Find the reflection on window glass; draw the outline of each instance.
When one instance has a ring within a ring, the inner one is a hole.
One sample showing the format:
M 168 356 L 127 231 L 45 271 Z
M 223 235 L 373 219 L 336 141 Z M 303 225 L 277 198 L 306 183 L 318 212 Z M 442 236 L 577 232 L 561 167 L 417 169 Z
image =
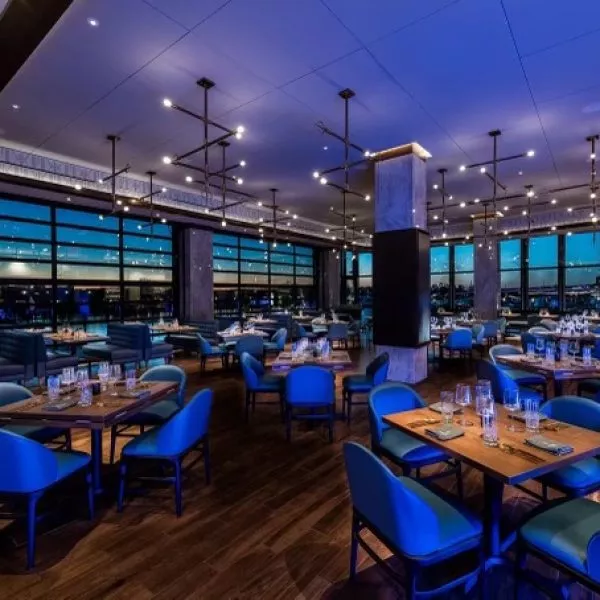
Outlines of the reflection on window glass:
M 154 221 L 151 226 L 150 221 L 145 221 L 134 219 L 128 219 L 123 220 L 123 229 L 125 233 L 131 233 L 144 234 L 156 237 L 163 237 L 171 239 L 171 228 L 168 224 L 164 224 Z
M 264 262 L 242 261 L 240 267 L 242 272 L 267 273 L 268 273 L 268 263 Z
M 372 252 L 361 252 L 358 256 L 358 265 L 359 277 L 372 276 Z
M 59 325 L 65 322 L 82 322 L 120 320 L 120 309 L 119 305 L 120 295 L 120 290 L 118 286 L 97 286 L 65 285 L 61 284 L 57 288 L 57 321 Z
M 558 269 L 529 269 L 529 309 L 533 311 L 538 311 L 543 308 L 553 311 L 558 310 Z
M 473 246 L 472 244 L 466 244 L 462 245 L 458 245 L 454 246 L 454 254 L 455 272 L 472 272 L 474 269 Z
M 354 256 L 355 256 L 353 252 L 346 251 L 345 254 L 345 263 L 346 275 L 351 277 L 353 274 L 353 270 Z
M 109 263 L 118 264 L 119 260 L 119 254 L 118 250 L 80 247 L 76 246 L 57 246 L 57 257 L 59 261 L 74 262 L 97 263 Z
M 558 265 L 558 235 L 547 235 L 549 236 L 534 237 L 529 240 L 529 268 L 550 267 L 554 267 Z
M 431 306 L 432 310 L 445 309 L 449 309 L 450 305 L 450 299 L 449 274 L 431 274 Z
M 51 218 L 50 207 L 31 203 L 15 201 L 15 200 L 0 199 L 0 214 L 4 217 L 14 217 L 26 219 L 34 221 L 44 221 L 49 222 Z
M 96 229 L 111 230 L 117 232 L 119 228 L 119 220 L 117 217 L 75 210 L 58 208 L 56 211 L 56 220 L 58 224 L 62 224 L 98 228 Z
M 6 326 L 25 325 L 47 325 L 51 323 L 52 317 L 52 289 L 50 285 L 25 284 L 13 284 L 5 283 L 0 285 L 0 325 Z
M 119 233 L 109 232 L 93 231 L 68 227 L 57 227 L 57 241 L 62 244 L 69 244 L 73 245 L 82 244 L 87 244 L 91 245 L 118 248 L 119 244 Z
M 47 279 L 51 278 L 51 264 L 49 263 L 28 262 L 16 261 L 0 261 L 0 278 L 13 279 Z
M 139 286 L 125 285 L 124 308 L 124 318 L 127 320 L 148 320 L 155 321 L 161 318 L 170 318 L 173 314 L 173 303 L 172 288 L 169 286 L 161 286 L 141 285 Z
M 431 273 L 442 273 L 449 272 L 450 267 L 449 254 L 449 247 L 445 246 L 436 246 L 430 248 L 430 259 Z
M 130 282 L 136 281 L 139 282 L 171 282 L 172 278 L 172 269 L 127 267 L 124 270 L 124 280 Z
M 213 246 L 213 257 L 218 258 L 216 257 L 236 260 L 238 257 L 238 250 L 237 246 Z
M 213 269 L 215 272 L 222 271 L 226 271 L 237 272 L 239 266 L 239 262 L 237 261 L 218 259 L 213 259 Z
M 474 274 L 472 273 L 456 273 L 454 278 L 455 292 L 455 308 L 459 311 L 466 311 L 473 307 L 474 295 Z
M 26 223 L 8 220 L 2 218 L 0 221 L 0 237 L 15 239 L 27 239 L 49 241 L 51 240 L 51 227 L 48 225 L 43 225 L 35 223 Z
M 288 274 L 293 275 L 294 271 L 294 269 L 293 265 L 273 264 L 271 266 L 271 273 L 276 274 Z
M 574 267 L 586 265 L 595 265 L 600 264 L 600 233 L 579 233 L 565 237 L 565 263 L 567 267 Z M 567 278 L 569 272 L 567 270 Z
M 132 249 L 136 249 L 149 251 L 168 252 L 172 251 L 172 245 L 170 240 L 148 236 L 140 236 L 128 235 L 124 235 L 123 245 L 125 250 Z
M 589 266 L 587 267 L 573 267 L 566 269 L 565 292 L 565 309 L 575 312 L 580 312 L 586 309 L 600 310 L 600 266 Z
M 501 308 L 509 308 L 512 312 L 517 312 L 521 310 L 522 303 L 521 282 L 521 270 L 509 270 L 500 272 L 501 298 Z
M 125 251 L 123 257 L 123 262 L 125 265 L 140 266 L 153 266 L 165 268 L 170 268 L 172 265 L 172 256 L 169 254 L 142 252 Z
M 59 264 L 57 266 L 57 279 L 64 279 L 91 280 L 119 280 L 119 268 L 117 267 L 68 264 Z
M 500 249 L 500 270 L 515 269 L 520 269 L 521 265 L 521 239 L 515 239 L 513 240 L 503 240 L 499 243 Z
M 0 242 L 0 257 L 4 258 L 23 259 L 37 259 L 47 261 L 51 260 L 51 247 L 50 243 L 20 242 L 7 241 L 5 242 Z
M 296 264 L 299 265 L 308 266 L 312 267 L 314 263 L 314 261 L 312 257 L 302 256 L 296 255 Z
M 283 263 L 293 265 L 294 263 L 294 255 L 287 255 L 279 253 L 274 253 L 272 252 L 270 256 L 272 263 Z

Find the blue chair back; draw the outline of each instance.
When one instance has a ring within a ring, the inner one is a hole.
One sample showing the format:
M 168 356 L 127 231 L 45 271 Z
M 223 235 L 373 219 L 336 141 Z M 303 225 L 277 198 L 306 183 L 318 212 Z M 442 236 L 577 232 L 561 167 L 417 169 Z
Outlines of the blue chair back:
M 176 382 L 178 386 L 176 397 L 176 401 L 180 408 L 184 405 L 187 381 L 187 377 L 185 371 L 179 367 L 174 365 L 159 365 L 151 368 L 144 372 L 140 379 L 142 381 L 163 381 Z
M 550 319 L 542 319 L 538 325 L 545 328 L 549 331 L 556 331 L 558 328 L 558 324 L 557 322 Z
M 471 327 L 472 335 L 472 339 L 474 343 L 478 344 L 482 344 L 484 340 L 484 326 L 481 324 L 476 324 Z
M 336 341 L 343 340 L 347 339 L 348 335 L 348 323 L 333 323 L 329 325 L 327 337 L 331 340 Z
M 198 340 L 200 351 L 201 356 L 209 356 L 212 352 L 212 347 L 209 341 L 199 333 L 195 333 Z
M 472 340 L 472 333 L 470 329 L 464 328 L 457 328 L 449 333 L 446 339 L 446 343 L 445 344 L 446 348 L 453 350 L 467 350 L 472 348 L 473 341 Z
M 333 404 L 335 401 L 335 381 L 333 373 L 329 370 L 321 367 L 306 365 L 291 370 L 286 377 L 286 385 L 285 400 L 288 404 L 295 405 L 309 405 L 313 404 L 318 405 Z
M 164 424 L 160 426 L 157 437 L 158 452 L 165 455 L 176 456 L 184 453 L 198 444 L 208 433 L 210 417 L 213 399 L 213 392 L 209 389 L 204 389 L 197 392 L 187 404 Z
M 285 347 L 285 344 L 287 340 L 287 328 L 279 328 L 274 334 L 271 339 L 271 342 L 277 344 L 278 350 L 283 351 Z
M 394 550 L 410 556 L 423 556 L 440 549 L 438 533 L 439 521 L 443 516 L 436 513 L 418 494 L 422 485 L 405 477 L 397 477 L 385 464 L 366 448 L 354 442 L 346 442 L 344 446 L 344 458 L 352 505 L 365 519 L 395 546 Z M 415 523 L 420 524 L 417 536 L 415 530 Z
M 525 332 L 521 334 L 521 344 L 523 352 L 524 353 L 528 352 L 527 351 L 527 346 L 532 343 L 535 347 L 536 340 L 536 336 L 529 332 Z
M 497 321 L 488 321 L 483 324 L 484 332 L 484 337 L 486 338 L 497 337 L 498 331 L 498 325 Z
M 26 494 L 41 490 L 56 482 L 58 475 L 58 463 L 53 452 L 41 444 L 20 435 L 0 429 L 0 456 L 2 456 L 3 465 L 0 474 L 0 493 L 21 493 Z
M 384 431 L 390 427 L 382 421 L 382 417 L 388 414 L 397 413 L 424 407 L 426 404 L 416 391 L 404 383 L 388 382 L 374 388 L 370 393 L 368 401 L 369 409 L 369 416 L 371 435 L 371 444 L 374 449 L 379 445 Z
M 107 326 L 107 335 L 110 339 L 110 344 L 124 348 L 138 350 L 143 352 L 146 345 L 146 336 L 149 336 L 149 330 L 147 325 L 135 323 L 109 323 Z
M 535 334 L 541 334 L 543 335 L 548 333 L 549 329 L 543 326 L 539 325 L 537 326 L 531 327 L 528 331 L 528 333 L 533 334 L 535 337 Z
M 236 356 L 240 356 L 245 352 L 258 359 L 262 359 L 264 352 L 264 343 L 262 337 L 255 335 L 244 335 L 236 342 L 235 349 Z
M 496 358 L 499 356 L 518 355 L 524 354 L 518 347 L 508 344 L 498 344 L 490 348 L 489 355 L 493 363 L 497 364 Z
M 303 338 L 308 336 L 308 332 L 307 331 L 302 324 L 298 323 L 297 322 L 297 326 L 298 336 L 299 338 Z
M 0 356 L 13 364 L 23 365 L 25 369 L 24 379 L 27 380 L 33 378 L 36 372 L 36 345 L 34 336 L 28 332 L 13 330 L 8 331 L 3 331 L 0 336 Z
M 371 361 L 366 368 L 366 376 L 370 378 L 374 386 L 377 386 L 385 382 L 387 378 L 390 363 L 389 354 L 384 352 Z
M 507 323 L 507 319 L 504 317 L 502 317 L 497 320 L 498 329 L 502 335 L 504 335 L 506 331 Z
M 261 362 L 257 360 L 247 352 L 243 352 L 241 356 L 240 360 L 244 381 L 247 389 L 251 391 L 255 389 L 258 385 L 260 378 L 265 374 L 265 370 Z
M 517 383 L 507 375 L 505 371 L 489 360 L 483 359 L 478 361 L 476 370 L 478 379 L 486 379 L 490 381 L 492 390 L 493 397 L 496 402 L 502 403 L 504 399 L 504 392 L 509 390 L 512 391 L 518 391 L 519 387 Z
M 559 396 L 544 403 L 540 408 L 540 412 L 552 419 L 580 427 L 596 431 L 600 431 L 600 404 L 593 400 L 576 396 Z
M 32 392 L 28 389 L 15 383 L 5 382 L 0 382 L 0 406 L 4 406 L 16 402 L 32 397 Z

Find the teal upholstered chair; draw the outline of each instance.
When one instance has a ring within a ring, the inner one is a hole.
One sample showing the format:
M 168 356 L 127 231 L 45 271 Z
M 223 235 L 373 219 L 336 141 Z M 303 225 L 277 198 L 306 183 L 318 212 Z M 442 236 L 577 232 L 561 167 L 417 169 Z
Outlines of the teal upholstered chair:
M 286 328 L 279 328 L 273 335 L 269 342 L 264 343 L 264 350 L 265 354 L 273 353 L 278 354 L 284 350 L 287 339 L 288 332 Z
M 557 597 L 559 591 L 561 598 L 571 598 L 571 593 L 565 585 L 559 588 L 554 579 L 550 581 L 541 578 L 537 573 L 531 578 L 525 567 L 527 556 L 532 555 L 567 575 L 570 584 L 574 579 L 594 592 L 600 593 L 600 504 L 584 498 L 579 498 L 568 501 L 559 501 L 539 507 L 519 530 L 517 542 L 515 598 L 527 599 L 529 595 L 519 595 L 520 581 L 525 579 L 542 590 L 550 597 Z
M 163 381 L 174 382 L 178 384 L 177 390 L 162 400 L 137 413 L 121 423 L 111 426 L 111 440 L 110 463 L 114 463 L 116 442 L 116 437 L 133 437 L 129 430 L 134 426 L 138 426 L 141 434 L 147 426 L 159 425 L 167 421 L 184 406 L 187 378 L 185 371 L 176 365 L 160 365 L 149 369 L 140 377 L 140 381 Z
M 208 431 L 213 398 L 211 389 L 203 389 L 196 393 L 190 401 L 168 421 L 138 436 L 126 444 L 122 452 L 121 459 L 118 504 L 118 512 L 122 511 L 130 465 L 135 462 L 156 462 L 171 465 L 173 469 L 173 475 L 169 476 L 154 477 L 150 479 L 173 483 L 175 490 L 175 507 L 178 518 L 182 513 L 182 462 L 187 455 L 196 450 L 200 451 L 204 462 L 206 485 L 210 484 L 210 463 Z M 191 468 L 199 459 L 194 459 L 186 468 Z
M 343 411 L 347 416 L 347 420 L 350 425 L 353 404 L 368 404 L 368 401 L 356 403 L 353 399 L 354 394 L 367 394 L 375 387 L 385 382 L 388 374 L 390 361 L 388 352 L 384 352 L 371 361 L 366 368 L 365 375 L 357 374 L 344 376 L 342 382 L 343 406 Z
M 301 324 L 297 322 L 297 328 L 298 338 L 300 339 L 305 338 L 311 340 L 312 340 L 316 339 L 317 335 L 311 331 L 307 331 L 305 327 Z
M 0 456 L 2 456 L 2 468 L 0 472 L 0 497 L 25 499 L 27 507 L 27 569 L 33 568 L 35 563 L 35 542 L 37 517 L 36 512 L 37 503 L 48 490 L 73 475 L 80 473 L 85 475 L 88 489 L 88 503 L 90 518 L 93 518 L 94 506 L 90 456 L 84 453 L 71 451 L 61 452 L 53 451 L 34 441 L 2 428 L 0 432 Z
M 417 479 L 421 478 L 421 468 L 426 466 L 446 462 L 451 468 L 422 479 L 429 480 L 453 474 L 456 474 L 458 495 L 462 497 L 462 486 L 461 463 L 453 460 L 446 454 L 434 446 L 421 442 L 409 435 L 391 427 L 383 421 L 383 417 L 387 415 L 426 407 L 427 405 L 417 392 L 404 383 L 389 382 L 378 386 L 372 390 L 369 396 L 369 415 L 371 438 L 371 448 L 375 455 L 386 458 L 401 467 L 404 475 L 408 477 L 415 470 Z
M 11 432 L 28 438 L 43 444 L 54 443 L 58 444 L 58 448 L 62 448 L 71 451 L 71 433 L 70 429 L 64 429 L 60 428 L 18 424 L 10 424 L 2 427 L 2 430 Z M 16 402 L 32 397 L 32 392 L 26 388 L 14 383 L 6 382 L 0 382 L 0 406 L 4 406 Z M 65 438 L 63 442 L 61 438 Z
M 449 333 L 444 343 L 440 345 L 440 361 L 445 360 L 457 358 L 468 360 L 471 365 L 472 358 L 473 336 L 471 329 L 465 328 L 457 328 Z
M 496 360 L 500 356 L 522 355 L 523 353 L 520 348 L 510 344 L 498 344 L 490 348 L 489 352 L 489 356 L 492 362 L 506 373 L 512 379 L 519 385 L 534 387 L 540 387 L 545 399 L 547 396 L 547 379 L 542 375 L 519 369 L 512 368 L 506 365 L 501 364 Z
M 233 360 L 240 360 L 243 354 L 247 353 L 256 359 L 262 362 L 264 359 L 264 342 L 261 336 L 255 335 L 245 335 L 235 342 L 233 352 Z
M 398 477 L 376 456 L 367 449 L 354 442 L 344 444 L 344 458 L 352 505 L 352 523 L 350 565 L 350 578 L 354 579 L 356 572 L 357 553 L 359 545 L 398 582 L 403 586 L 407 600 L 437 596 L 446 597 L 451 590 L 460 586 L 467 587 L 478 574 L 483 584 L 484 563 L 482 559 L 482 525 L 480 521 L 454 502 L 435 493 L 415 480 L 405 477 Z M 456 574 L 454 579 L 432 589 L 431 578 L 422 576 L 423 569 L 441 565 L 451 558 L 476 552 L 480 558 L 477 568 Z M 402 579 L 391 569 L 362 536 L 363 531 L 370 531 L 390 549 L 403 563 L 405 575 Z M 426 589 L 422 589 L 424 580 L 428 584 Z
M 223 367 L 227 367 L 227 362 L 228 352 L 225 344 L 213 345 L 205 338 L 201 334 L 197 333 L 196 336 L 198 340 L 198 344 L 200 360 L 201 371 L 205 371 L 208 358 L 219 358 Z
M 244 352 L 241 357 L 240 361 L 245 384 L 245 416 L 248 421 L 250 408 L 251 406 L 253 413 L 257 402 L 256 398 L 257 394 L 278 394 L 282 419 L 284 410 L 283 403 L 283 390 L 284 380 L 282 376 L 278 374 L 267 374 L 262 363 L 248 353 Z
M 600 489 L 600 457 L 590 457 L 553 471 L 538 479 L 542 483 L 543 499 L 547 501 L 547 487 L 559 490 L 570 497 L 583 497 Z M 575 396 L 562 396 L 553 399 L 543 404 L 540 409 L 541 413 L 552 419 L 570 424 L 575 426 L 600 432 L 600 404 L 592 400 Z

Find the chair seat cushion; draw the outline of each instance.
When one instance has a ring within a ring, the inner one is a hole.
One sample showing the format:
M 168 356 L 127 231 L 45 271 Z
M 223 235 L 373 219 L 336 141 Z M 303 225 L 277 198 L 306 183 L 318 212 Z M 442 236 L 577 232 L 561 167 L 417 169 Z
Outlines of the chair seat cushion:
M 173 352 L 173 346 L 170 344 L 162 342 L 154 342 L 151 347 L 151 358 L 161 358 L 166 356 L 170 356 Z
M 348 375 L 343 378 L 342 383 L 343 389 L 347 391 L 359 393 L 365 393 L 370 391 L 373 387 L 373 382 L 371 378 L 365 375 Z
M 77 366 L 78 362 L 78 358 L 75 356 L 63 355 L 49 352 L 47 353 L 46 368 L 46 373 L 50 374 L 54 371 L 60 371 L 64 368 L 69 367 L 73 367 Z
M 261 392 L 277 392 L 281 391 L 285 380 L 281 375 L 273 374 L 266 374 L 259 379 L 258 385 L 254 391 Z
M 586 499 L 576 499 L 551 508 L 531 518 L 521 529 L 521 536 L 531 546 L 583 574 L 588 573 L 587 556 L 588 544 L 596 532 L 600 531 L 600 504 Z
M 596 458 L 592 457 L 571 464 L 541 477 L 539 481 L 551 487 L 556 487 L 559 489 L 571 489 L 575 490 L 587 488 L 596 485 L 600 485 L 600 460 Z
M 53 441 L 58 437 L 65 435 L 66 430 L 64 429 L 53 427 L 43 427 L 31 425 L 24 425 L 12 424 L 3 427 L 3 429 L 41 443 L 48 443 Z
M 173 416 L 177 412 L 181 409 L 174 398 L 176 395 L 170 399 L 165 399 L 153 405 L 134 415 L 125 421 L 125 423 L 133 425 L 158 425 L 163 423 Z
M 135 349 L 125 348 L 111 344 L 101 343 L 91 343 L 83 346 L 82 351 L 84 355 L 88 357 L 104 359 L 109 361 L 116 360 L 129 360 L 136 361 L 141 359 L 141 351 Z
M 62 451 L 56 451 L 54 454 L 58 463 L 58 468 L 57 481 L 67 477 L 90 464 L 91 456 L 83 452 L 73 451 L 66 452 Z
M 167 454 L 159 445 L 159 434 L 161 428 L 155 427 L 134 438 L 123 447 L 121 457 L 145 458 L 172 458 L 172 456 Z
M 16 378 L 24 376 L 25 369 L 24 365 L 13 363 L 4 357 L 0 357 L 0 380 L 7 378 L 14 377 Z
M 423 443 L 408 435 L 395 429 L 388 429 L 383 432 L 380 446 L 390 454 L 397 458 L 400 462 L 430 464 L 442 461 L 447 459 L 447 455 L 440 450 L 427 444 Z

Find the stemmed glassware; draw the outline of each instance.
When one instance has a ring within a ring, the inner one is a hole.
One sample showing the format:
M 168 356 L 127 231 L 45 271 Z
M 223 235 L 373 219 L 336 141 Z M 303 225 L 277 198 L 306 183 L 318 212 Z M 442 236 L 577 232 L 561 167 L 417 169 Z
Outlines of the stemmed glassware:
M 510 417 L 507 426 L 507 431 L 514 432 L 516 431 L 514 415 L 515 415 L 521 410 L 521 403 L 518 389 L 506 389 L 504 392 L 504 406 Z
M 471 403 L 471 387 L 467 384 L 458 383 L 456 387 L 456 399 L 455 399 L 457 406 L 460 406 L 462 410 L 461 425 L 464 427 L 473 425 L 472 423 L 466 420 L 466 409 Z
M 545 346 L 545 340 L 541 337 L 536 337 L 536 353 L 541 356 L 543 354 Z

